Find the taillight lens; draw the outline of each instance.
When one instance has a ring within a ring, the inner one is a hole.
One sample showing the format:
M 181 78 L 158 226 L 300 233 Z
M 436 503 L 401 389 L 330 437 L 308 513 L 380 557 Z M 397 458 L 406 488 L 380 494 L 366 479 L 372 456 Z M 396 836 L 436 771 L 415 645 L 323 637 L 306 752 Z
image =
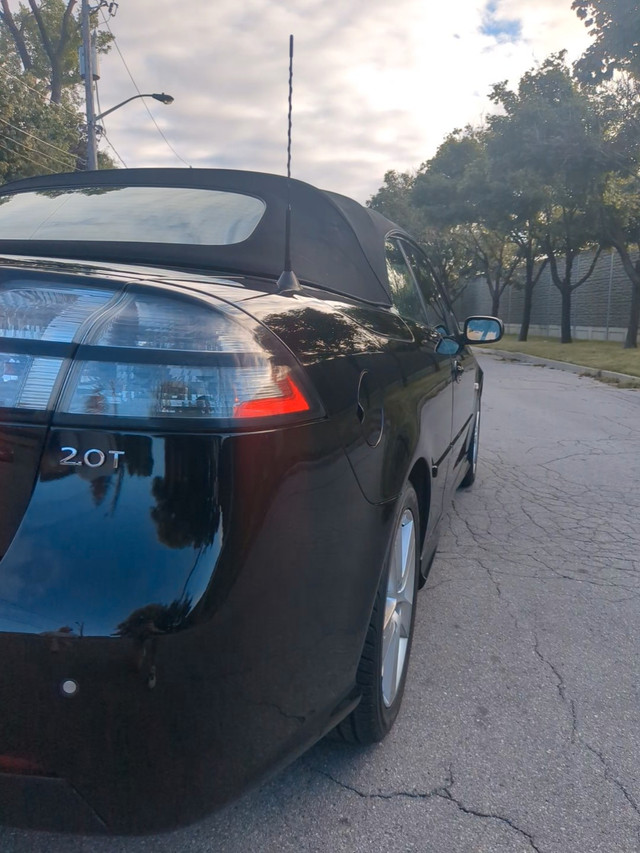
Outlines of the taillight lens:
M 0 408 L 43 410 L 49 407 L 51 395 L 62 369 L 64 358 L 52 356 L 39 356 L 28 352 L 30 342 L 38 341 L 42 345 L 69 344 L 77 337 L 88 320 L 116 296 L 112 290 L 84 287 L 66 287 L 23 279 L 0 289 L 0 338 L 4 339 L 0 351 Z
M 310 404 L 286 366 L 273 365 L 268 358 L 252 357 L 224 365 L 196 365 L 92 361 L 82 362 L 73 368 L 66 390 L 57 408 L 59 412 L 82 415 L 100 415 L 141 418 L 170 417 L 233 419 L 310 412 Z
M 52 389 L 60 373 L 64 360 L 60 358 L 35 357 L 14 352 L 0 353 L 0 407 L 22 409 L 47 410 Z
M 2 338 L 56 342 L 70 342 L 77 338 L 83 325 L 116 296 L 112 290 L 87 287 L 69 287 L 23 279 L 0 289 L 0 334 Z
M 39 764 L 27 758 L 17 756 L 0 754 L 0 773 L 23 775 L 36 775 L 41 776 L 48 775 L 43 767 Z
M 36 302 L 44 306 L 34 339 L 73 343 L 73 360 L 16 352 L 0 355 L 4 360 L 5 374 L 0 390 L 0 405 L 7 407 L 45 409 L 54 406 L 59 417 L 87 417 L 205 421 L 213 419 L 231 425 L 273 418 L 317 417 L 323 412 L 290 352 L 270 332 L 230 305 L 213 308 L 200 301 L 132 286 L 122 293 L 69 287 L 53 289 L 54 298 L 47 300 L 48 289 L 41 284 Z M 26 298 L 16 296 L 17 289 L 0 293 L 0 304 Z M 22 334 L 18 334 L 19 317 L 14 316 L 14 337 L 30 338 L 26 322 L 22 321 Z M 71 321 L 70 306 L 75 306 Z

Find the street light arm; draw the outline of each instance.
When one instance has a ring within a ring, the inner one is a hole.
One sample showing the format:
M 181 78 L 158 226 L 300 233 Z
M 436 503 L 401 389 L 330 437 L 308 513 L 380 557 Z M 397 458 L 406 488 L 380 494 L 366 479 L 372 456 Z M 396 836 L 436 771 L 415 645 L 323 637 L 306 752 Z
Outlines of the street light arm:
M 145 94 L 139 94 L 132 96 L 109 109 L 99 114 L 94 117 L 94 123 L 98 121 L 131 101 L 139 98 L 150 97 L 160 101 L 163 103 L 168 104 L 172 103 L 174 99 L 170 96 L 163 93 L 159 94 L 155 93 L 149 93 Z

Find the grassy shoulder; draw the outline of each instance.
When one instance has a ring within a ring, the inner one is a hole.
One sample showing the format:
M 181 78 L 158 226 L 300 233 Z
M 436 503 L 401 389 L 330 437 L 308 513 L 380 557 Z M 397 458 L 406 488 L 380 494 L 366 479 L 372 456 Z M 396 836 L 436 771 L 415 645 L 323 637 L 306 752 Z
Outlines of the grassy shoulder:
M 570 344 L 561 344 L 557 339 L 537 337 L 531 337 L 525 342 L 518 342 L 516 335 L 506 335 L 499 343 L 490 345 L 494 349 L 509 352 L 519 352 L 540 357 L 589 367 L 601 370 L 611 371 L 640 377 L 640 349 L 624 350 L 620 342 L 591 341 L 577 340 Z

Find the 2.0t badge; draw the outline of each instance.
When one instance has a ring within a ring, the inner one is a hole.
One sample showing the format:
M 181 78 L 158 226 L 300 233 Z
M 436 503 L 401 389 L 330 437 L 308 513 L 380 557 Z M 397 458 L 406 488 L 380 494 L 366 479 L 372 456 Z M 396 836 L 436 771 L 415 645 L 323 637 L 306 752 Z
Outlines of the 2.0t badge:
M 97 468 L 102 466 L 106 463 L 111 463 L 114 470 L 119 468 L 119 458 L 125 455 L 125 451 L 110 450 L 105 454 L 102 450 L 95 448 L 88 449 L 81 457 L 77 459 L 79 451 L 76 448 L 67 446 L 61 448 L 61 452 L 67 454 L 60 460 L 60 464 L 65 465 L 79 466 L 84 465 L 91 468 Z

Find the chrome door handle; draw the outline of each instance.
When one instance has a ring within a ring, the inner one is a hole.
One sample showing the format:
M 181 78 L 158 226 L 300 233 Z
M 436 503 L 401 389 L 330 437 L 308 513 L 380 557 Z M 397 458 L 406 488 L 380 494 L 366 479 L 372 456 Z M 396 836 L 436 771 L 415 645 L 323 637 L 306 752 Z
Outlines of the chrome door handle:
M 464 366 L 456 359 L 454 362 L 454 369 L 456 381 L 458 381 L 461 376 L 465 370 Z

